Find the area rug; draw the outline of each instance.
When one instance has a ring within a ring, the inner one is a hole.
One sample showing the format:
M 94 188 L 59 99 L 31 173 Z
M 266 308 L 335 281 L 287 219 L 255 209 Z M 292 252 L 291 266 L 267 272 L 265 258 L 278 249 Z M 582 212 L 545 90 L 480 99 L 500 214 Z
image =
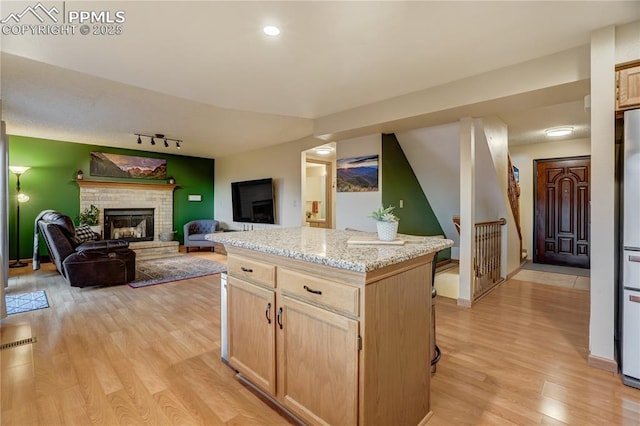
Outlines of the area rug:
M 40 290 L 27 293 L 12 295 L 5 295 L 6 305 L 8 315 L 26 312 L 36 310 L 48 308 L 49 306 L 45 290 Z
M 159 284 L 219 273 L 226 271 L 226 265 L 221 263 L 204 259 L 198 257 L 185 255 L 178 255 L 170 257 L 149 259 L 136 260 L 136 279 L 128 284 L 131 287 L 136 288 Z

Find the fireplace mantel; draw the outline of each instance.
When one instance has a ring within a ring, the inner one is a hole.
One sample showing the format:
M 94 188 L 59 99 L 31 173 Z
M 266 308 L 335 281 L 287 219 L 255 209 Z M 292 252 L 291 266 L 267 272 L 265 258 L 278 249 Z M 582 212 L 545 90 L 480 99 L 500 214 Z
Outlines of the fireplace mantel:
M 157 183 L 147 183 L 125 182 L 104 181 L 92 180 L 76 180 L 77 184 L 82 188 L 83 187 L 87 188 L 94 187 L 112 188 L 135 189 L 162 190 L 173 191 L 178 186 L 177 184 Z

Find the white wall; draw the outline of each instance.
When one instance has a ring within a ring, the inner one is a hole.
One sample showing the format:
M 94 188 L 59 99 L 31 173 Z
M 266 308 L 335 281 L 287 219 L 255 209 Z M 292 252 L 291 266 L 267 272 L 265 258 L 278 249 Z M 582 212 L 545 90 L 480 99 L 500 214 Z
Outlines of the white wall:
M 302 225 L 301 202 L 301 171 L 302 151 L 325 143 L 313 137 L 309 137 L 296 141 L 290 142 L 267 148 L 216 159 L 215 164 L 214 204 L 215 218 L 220 221 L 222 226 L 231 229 L 242 229 L 243 224 L 232 221 L 231 190 L 231 182 L 272 177 L 274 181 L 276 202 L 276 225 L 254 224 L 254 229 L 258 229 L 270 227 L 296 227 Z
M 486 132 L 491 129 L 485 127 L 484 119 L 474 119 L 475 127 L 475 173 L 474 177 L 475 193 L 475 215 L 474 222 L 478 222 L 493 221 L 505 216 L 506 212 L 504 203 L 504 199 L 502 191 L 504 186 L 498 177 L 503 172 L 504 166 L 500 167 L 498 160 L 502 152 L 506 159 L 506 148 L 503 150 L 496 147 L 495 141 L 489 141 L 486 136 Z
M 491 156 L 489 160 L 492 166 L 494 174 L 494 190 L 498 191 L 494 203 L 495 215 L 489 220 L 494 220 L 498 218 L 506 218 L 507 224 L 502 229 L 502 252 L 501 277 L 506 277 L 520 267 L 521 258 L 520 241 L 517 228 L 509 200 L 508 187 L 509 166 L 508 161 L 508 133 L 506 124 L 497 117 L 484 117 L 481 121 L 484 139 Z M 477 181 L 475 186 L 482 185 L 481 181 Z
M 314 123 L 314 135 L 318 136 L 325 135 L 351 137 L 366 134 L 386 132 L 398 132 L 403 130 L 454 122 L 465 116 L 485 116 L 511 107 L 524 108 L 532 108 L 544 105 L 544 96 L 540 96 L 542 91 L 555 98 L 558 103 L 575 99 L 562 98 L 563 94 L 557 87 L 589 79 L 589 46 L 584 45 L 547 56 L 456 81 L 318 118 Z M 517 95 L 517 105 L 510 97 Z
M 232 221 L 231 192 L 231 182 L 270 177 L 274 179 L 276 200 L 276 225 L 254 224 L 254 229 L 277 227 L 296 227 L 304 225 L 302 210 L 303 206 L 301 182 L 302 178 L 302 151 L 326 143 L 311 136 L 297 141 L 285 143 L 268 148 L 216 159 L 215 166 L 214 204 L 215 218 L 220 221 L 223 227 L 231 229 L 243 229 L 243 224 Z M 370 213 L 380 206 L 382 200 L 381 163 L 382 159 L 380 134 L 340 141 L 336 145 L 336 159 L 379 154 L 379 190 L 375 192 L 349 193 L 337 193 L 335 205 L 336 211 L 336 229 L 352 228 L 375 232 L 375 221 L 369 218 Z
M 589 361 L 607 360 L 614 364 L 615 276 L 615 226 L 614 192 L 615 188 L 614 139 L 615 79 L 615 28 L 611 26 L 593 33 L 591 39 L 591 224 L 591 275 L 590 352 Z
M 336 229 L 341 229 L 350 228 L 372 232 L 376 232 L 376 225 L 374 220 L 369 217 L 372 211 L 376 210 L 382 204 L 382 181 L 381 177 L 382 165 L 382 139 L 380 134 L 374 134 L 372 135 L 339 141 L 336 146 L 336 156 L 337 160 L 361 156 L 372 155 L 379 155 L 378 184 L 378 191 L 374 192 L 336 192 Z
M 640 58 L 640 21 L 637 21 L 615 28 L 615 64 L 622 64 L 627 62 L 636 61 Z
M 533 226 L 534 208 L 534 191 L 535 179 L 534 160 L 570 157 L 590 155 L 591 151 L 590 143 L 590 139 L 574 139 L 572 140 L 565 140 L 526 145 L 516 145 L 509 148 L 513 165 L 519 169 L 521 194 L 520 197 L 520 205 L 521 227 L 524 241 L 523 246 L 527 251 L 527 259 L 533 259 L 534 230 Z

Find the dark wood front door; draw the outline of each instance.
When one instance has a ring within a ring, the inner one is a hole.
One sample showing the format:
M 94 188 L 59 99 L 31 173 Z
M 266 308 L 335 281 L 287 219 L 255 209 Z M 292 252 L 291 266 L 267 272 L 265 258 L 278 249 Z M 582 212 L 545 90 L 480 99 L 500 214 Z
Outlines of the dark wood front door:
M 536 244 L 534 258 L 534 262 L 586 268 L 590 267 L 589 203 L 590 197 L 590 157 L 577 157 L 579 158 L 544 160 L 536 160 L 535 164 L 536 174 L 535 223 L 536 233 Z

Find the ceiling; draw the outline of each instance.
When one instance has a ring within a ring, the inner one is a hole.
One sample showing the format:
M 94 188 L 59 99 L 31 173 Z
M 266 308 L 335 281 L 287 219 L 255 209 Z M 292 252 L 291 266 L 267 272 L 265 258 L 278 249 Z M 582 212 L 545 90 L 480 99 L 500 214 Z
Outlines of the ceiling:
M 119 35 L 1 35 L 2 117 L 10 134 L 152 151 L 167 151 L 162 145 L 135 144 L 135 133 L 156 134 L 183 140 L 181 155 L 217 158 L 313 135 L 314 119 L 588 44 L 594 29 L 640 20 L 640 2 L 621 1 L 495 2 L 346 1 L 342 2 L 249 2 L 185 1 L 73 2 L 42 2 L 47 9 L 106 11 L 113 18 L 118 10 L 126 17 Z M 577 127 L 575 137 L 589 137 L 589 118 L 582 94 L 573 101 L 529 111 L 506 111 L 499 116 L 508 124 L 511 143 L 539 142 L 541 129 L 568 124 Z M 5 20 L 37 3 L 2 1 L 0 17 Z M 263 25 L 277 24 L 283 33 L 275 38 L 262 34 Z M 23 15 L 20 24 L 38 23 L 32 14 Z

